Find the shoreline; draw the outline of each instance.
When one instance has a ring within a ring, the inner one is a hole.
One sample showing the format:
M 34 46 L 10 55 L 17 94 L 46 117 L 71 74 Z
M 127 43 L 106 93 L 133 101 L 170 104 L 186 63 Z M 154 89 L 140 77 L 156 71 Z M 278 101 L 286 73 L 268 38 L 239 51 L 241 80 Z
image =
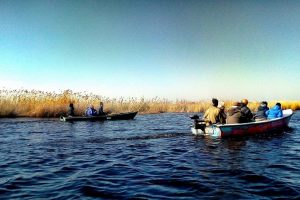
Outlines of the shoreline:
M 11 119 L 28 118 L 32 118 L 39 119 L 37 118 L 46 119 L 56 119 L 60 117 L 61 116 L 55 117 L 39 116 L 40 117 L 34 116 L 27 116 L 23 115 L 17 116 L 19 115 L 15 116 L 5 116 L 1 115 L 0 118 L 1 119 Z M 166 114 L 173 114 L 171 113 L 180 114 L 178 113 L 184 114 L 201 113 L 205 113 L 203 112 L 158 112 L 156 113 L 138 113 L 138 115 L 149 115 Z M 82 116 L 84 115 L 75 115 L 75 117 Z M 298 110 L 292 110 L 295 111 L 299 111 L 300 109 L 296 109 Z M 112 114 L 116 114 L 118 113 L 114 113 Z

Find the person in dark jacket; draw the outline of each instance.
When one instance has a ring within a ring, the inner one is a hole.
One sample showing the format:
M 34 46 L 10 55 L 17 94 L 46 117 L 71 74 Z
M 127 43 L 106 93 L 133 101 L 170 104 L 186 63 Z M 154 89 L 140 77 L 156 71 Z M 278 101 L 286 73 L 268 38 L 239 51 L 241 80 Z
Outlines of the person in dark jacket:
M 266 111 L 267 118 L 269 119 L 273 119 L 283 117 L 282 108 L 281 110 L 281 105 L 280 103 L 276 103 L 276 105 L 271 109 Z
M 269 110 L 268 103 L 267 101 L 262 101 L 262 103 L 261 104 L 267 109 L 265 110 Z
M 73 103 L 70 103 L 69 105 L 68 114 L 67 112 L 68 116 L 74 116 L 75 115 L 74 112 L 74 107 Z
M 97 111 L 95 110 L 93 105 L 90 106 L 90 108 L 89 106 L 85 112 L 85 115 L 88 116 L 96 116 L 97 115 Z
M 226 122 L 226 116 L 227 118 L 225 111 L 225 106 L 224 102 L 219 102 L 218 107 L 220 109 L 219 116 L 219 121 L 221 124 L 225 124 Z
M 250 109 L 247 107 L 248 101 L 247 99 L 243 99 L 241 102 L 241 122 L 244 123 L 251 122 L 253 118 L 253 115 Z
M 266 101 L 263 101 L 258 108 L 258 109 L 254 118 L 255 118 L 255 121 L 262 121 L 267 119 L 267 116 L 265 112 L 270 109 L 268 108 L 267 103 Z
M 232 124 L 241 123 L 241 111 L 240 104 L 239 102 L 236 102 L 233 104 L 234 105 L 230 107 L 227 112 L 226 124 Z
M 98 115 L 105 115 L 104 109 L 103 102 L 100 102 L 100 107 L 99 108 Z

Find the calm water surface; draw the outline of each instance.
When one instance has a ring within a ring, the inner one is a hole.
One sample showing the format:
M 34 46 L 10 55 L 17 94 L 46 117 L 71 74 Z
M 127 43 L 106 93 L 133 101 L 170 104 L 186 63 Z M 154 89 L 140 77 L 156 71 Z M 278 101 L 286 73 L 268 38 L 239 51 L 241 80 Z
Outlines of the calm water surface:
M 189 114 L 170 114 L 138 115 L 135 120 L 129 121 L 86 122 L 66 123 L 54 119 L 0 119 L 0 199 L 199 199 L 203 198 L 208 199 L 300 199 L 300 112 L 296 112 L 290 123 L 290 129 L 282 134 L 260 138 L 256 137 L 240 139 L 229 139 L 215 140 L 205 139 L 191 135 L 189 128 L 192 122 L 188 119 Z

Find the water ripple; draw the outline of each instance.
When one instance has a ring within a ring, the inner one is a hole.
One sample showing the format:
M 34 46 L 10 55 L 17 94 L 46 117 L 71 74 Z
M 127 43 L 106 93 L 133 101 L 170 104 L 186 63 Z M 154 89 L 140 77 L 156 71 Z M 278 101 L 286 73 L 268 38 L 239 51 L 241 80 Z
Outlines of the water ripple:
M 223 140 L 214 140 L 191 136 L 189 128 L 192 123 L 189 118 L 189 114 L 171 114 L 139 115 L 135 120 L 129 121 L 86 122 L 64 123 L 51 119 L 0 119 L 0 168 L 0 199 L 7 199 L 300 199 L 300 146 L 300 113 L 296 112 L 291 121 L 290 126 L 284 133 L 259 137 L 231 138 Z

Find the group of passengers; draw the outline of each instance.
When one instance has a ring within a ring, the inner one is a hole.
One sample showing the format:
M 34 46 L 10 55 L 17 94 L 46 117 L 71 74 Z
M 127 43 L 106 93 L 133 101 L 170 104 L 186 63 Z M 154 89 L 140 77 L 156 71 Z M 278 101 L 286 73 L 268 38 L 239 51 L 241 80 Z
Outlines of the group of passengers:
M 236 102 L 228 109 L 226 114 L 225 109 L 224 102 L 220 102 L 214 98 L 212 100 L 212 106 L 209 107 L 204 114 L 203 118 L 207 125 L 218 123 L 225 124 L 245 123 L 249 122 L 258 121 L 263 121 L 263 120 L 279 118 L 283 116 L 280 102 L 276 104 L 273 108 L 269 109 L 268 104 L 266 101 L 261 102 L 260 106 L 258 108 L 256 113 L 254 115 L 251 111 L 247 106 L 248 104 L 248 100 L 244 99 L 240 102 Z
M 104 102 L 100 102 L 100 104 L 98 112 L 97 111 L 94 107 L 93 105 L 89 106 L 86 110 L 85 112 L 85 116 L 99 116 L 107 114 L 104 112 L 103 103 Z M 74 111 L 75 110 L 74 107 L 73 103 L 70 103 L 68 111 L 68 116 L 75 116 Z

